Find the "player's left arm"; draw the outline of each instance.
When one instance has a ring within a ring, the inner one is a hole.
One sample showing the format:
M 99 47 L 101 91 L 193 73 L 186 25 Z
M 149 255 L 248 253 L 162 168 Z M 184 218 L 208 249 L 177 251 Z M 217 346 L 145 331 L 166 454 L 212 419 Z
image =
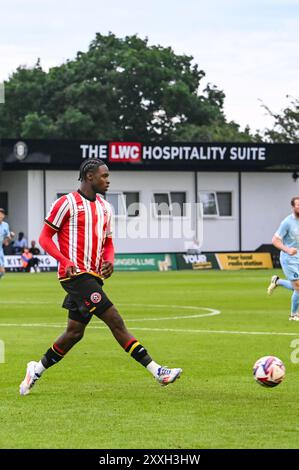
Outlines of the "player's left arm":
M 108 207 L 109 211 L 108 212 L 108 219 L 106 231 L 106 237 L 104 242 L 103 249 L 102 257 L 103 261 L 101 270 L 101 274 L 105 279 L 109 278 L 112 274 L 114 270 L 114 247 L 112 235 L 113 231 L 113 226 L 112 213 L 111 208 Z
M 104 244 L 103 251 L 103 262 L 101 270 L 101 275 L 105 278 L 103 279 L 109 278 L 112 274 L 114 270 L 114 246 L 112 237 L 106 237 Z

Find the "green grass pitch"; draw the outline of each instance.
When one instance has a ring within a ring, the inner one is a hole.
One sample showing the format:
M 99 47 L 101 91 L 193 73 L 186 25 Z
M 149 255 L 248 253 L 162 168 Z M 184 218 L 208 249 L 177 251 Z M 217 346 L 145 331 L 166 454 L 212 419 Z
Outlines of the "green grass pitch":
M 168 366 L 182 367 L 184 371 L 181 379 L 165 388 L 158 385 L 149 373 L 123 351 L 102 322 L 94 318 L 87 329 L 84 339 L 56 366 L 47 371 L 28 396 L 20 397 L 18 389 L 29 360 L 39 360 L 41 356 L 63 330 L 67 312 L 60 307 L 64 294 L 54 273 L 28 274 L 7 274 L 0 284 L 0 339 L 5 343 L 5 362 L 0 364 L 0 448 L 60 448 L 135 449 L 298 448 L 299 434 L 298 405 L 299 365 L 291 361 L 291 353 L 296 354 L 290 343 L 299 338 L 299 323 L 288 321 L 291 292 L 279 287 L 269 298 L 265 291 L 273 271 L 209 272 L 180 271 L 160 273 L 116 273 L 106 282 L 105 289 L 125 319 L 128 327 L 147 349 L 156 361 Z M 265 389 L 254 382 L 252 374 L 252 365 L 260 356 L 274 354 L 284 361 L 287 371 L 285 380 L 277 388 Z M 220 310 L 220 315 L 200 316 L 212 312 L 204 309 Z

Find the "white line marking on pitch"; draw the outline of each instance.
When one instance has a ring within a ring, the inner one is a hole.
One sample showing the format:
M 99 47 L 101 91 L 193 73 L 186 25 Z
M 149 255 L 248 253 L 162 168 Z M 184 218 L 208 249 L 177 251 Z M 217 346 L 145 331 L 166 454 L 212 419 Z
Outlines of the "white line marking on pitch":
M 213 316 L 221 314 L 221 311 L 214 309 L 202 307 L 194 306 L 166 305 L 160 304 L 117 304 L 123 306 L 133 306 L 145 308 L 163 308 L 174 309 L 204 310 L 210 313 L 200 314 L 175 316 L 155 318 L 129 319 L 125 319 L 126 322 L 150 321 L 169 320 L 186 319 Z M 190 329 L 162 328 L 151 328 L 130 326 L 131 329 L 143 331 L 171 332 L 186 333 L 194 333 L 225 334 L 246 335 L 289 336 L 298 336 L 299 333 L 291 332 L 267 332 L 245 331 L 221 330 Z M 61 328 L 65 327 L 65 323 L 61 324 L 53 323 L 0 323 L 0 327 L 24 327 Z M 89 325 L 88 329 L 107 329 L 107 326 Z M 51 302 L 35 302 L 19 301 L 18 303 L 28 304 L 29 303 L 45 303 L 54 304 Z M 5 302 L 0 301 L 0 303 L 11 303 L 3 301 Z
M 262 335 L 273 336 L 271 335 L 280 336 L 299 336 L 299 330 L 298 333 L 292 332 L 270 332 L 240 331 L 218 330 L 191 329 L 150 328 L 144 327 L 139 327 L 131 326 L 130 329 L 135 330 L 164 332 L 191 333 L 196 333 L 223 334 L 246 335 Z M 56 328 L 62 328 L 66 326 L 65 324 L 58 324 L 36 323 L 27 324 L 9 323 L 0 323 L 0 327 L 27 327 L 31 328 L 33 327 Z M 88 325 L 88 329 L 107 329 L 107 326 Z
M 166 307 L 168 309 L 175 309 L 175 310 L 179 309 L 183 310 L 185 309 L 198 310 L 202 310 L 207 311 L 210 313 L 199 314 L 187 315 L 173 316 L 154 318 L 139 318 L 135 319 L 125 318 L 125 321 L 132 321 L 136 322 L 143 321 L 150 321 L 171 320 L 184 319 L 197 318 L 213 316 L 221 314 L 221 311 L 214 309 L 202 307 L 192 306 L 165 305 L 151 304 L 119 304 L 125 306 L 130 306 L 128 305 L 134 306 L 150 308 L 162 308 Z
M 155 304 L 118 304 L 124 306 L 131 306 L 140 307 L 143 309 L 147 308 L 154 309 L 158 309 L 165 308 L 169 310 L 173 309 L 176 310 L 186 310 L 184 309 L 199 311 L 206 311 L 209 313 L 199 313 L 191 315 L 183 315 L 162 317 L 152 318 L 153 317 L 139 318 L 125 318 L 125 321 L 128 322 L 135 321 L 133 322 L 148 321 L 154 321 L 171 320 L 186 319 L 195 318 L 208 317 L 222 314 L 220 310 L 202 307 L 194 306 L 165 305 Z

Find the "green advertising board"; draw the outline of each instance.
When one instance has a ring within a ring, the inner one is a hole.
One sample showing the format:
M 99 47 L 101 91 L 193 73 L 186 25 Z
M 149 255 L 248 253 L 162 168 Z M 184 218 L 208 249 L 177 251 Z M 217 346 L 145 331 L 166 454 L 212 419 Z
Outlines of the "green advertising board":
M 162 271 L 175 270 L 177 269 L 176 258 L 174 254 L 150 254 L 143 253 L 141 254 L 117 254 L 115 258 L 114 271 Z
M 219 264 L 218 266 L 217 260 L 214 253 L 208 253 L 190 254 L 186 253 L 186 254 L 181 253 L 176 255 L 177 263 L 177 268 L 180 269 L 207 270 L 205 269 L 219 269 Z

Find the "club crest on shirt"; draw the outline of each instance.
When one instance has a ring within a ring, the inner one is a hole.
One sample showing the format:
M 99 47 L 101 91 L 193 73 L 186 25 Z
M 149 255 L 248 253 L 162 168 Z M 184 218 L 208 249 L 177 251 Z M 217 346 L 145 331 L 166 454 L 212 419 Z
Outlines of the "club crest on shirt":
M 101 301 L 102 297 L 100 293 L 96 292 L 95 292 L 91 294 L 90 298 L 93 303 L 99 303 Z

